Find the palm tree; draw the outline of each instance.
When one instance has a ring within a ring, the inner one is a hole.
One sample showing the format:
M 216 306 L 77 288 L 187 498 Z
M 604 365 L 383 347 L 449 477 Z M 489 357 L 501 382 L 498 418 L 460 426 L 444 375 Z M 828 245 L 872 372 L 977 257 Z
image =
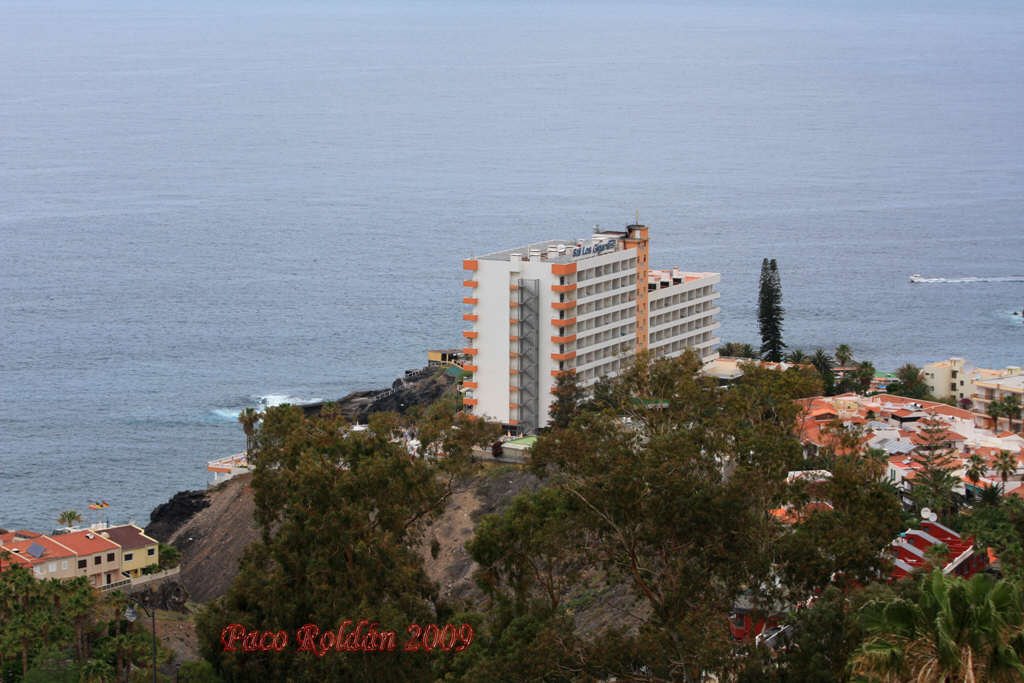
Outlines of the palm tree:
M 979 504 L 991 507 L 996 507 L 1002 502 L 1002 493 L 1003 489 L 1002 485 L 997 484 L 994 485 L 982 487 L 979 499 Z
M 890 454 L 883 449 L 869 447 L 864 451 L 863 458 L 872 473 L 879 479 L 883 477 L 886 471 Z
M 1003 450 L 996 457 L 994 463 L 994 469 L 1000 477 L 1005 487 L 1008 478 L 1017 472 L 1018 464 L 1014 455 L 1009 451 Z
M 817 348 L 809 361 L 815 368 L 821 376 L 824 388 L 825 394 L 830 395 L 834 394 L 835 378 L 832 368 L 834 367 L 834 360 L 823 349 Z
M 1002 403 L 1004 414 L 1008 419 L 1009 423 L 1009 429 L 1012 431 L 1018 431 L 1013 427 L 1016 421 L 1019 425 L 1021 421 L 1021 406 L 1020 397 L 1015 394 L 1007 394 L 1003 399 Z
M 824 350 L 818 347 L 810 359 L 811 363 L 821 374 L 830 373 L 835 364 L 834 359 Z
M 61 512 L 57 519 L 58 524 L 64 527 L 71 527 L 82 521 L 82 517 L 80 513 L 74 510 L 68 510 Z
M 841 367 L 847 367 L 853 359 L 852 349 L 845 343 L 837 346 L 835 350 L 835 359 Z
M 993 422 L 993 426 L 992 427 L 993 431 L 998 431 L 998 424 L 999 418 L 1005 415 L 1003 403 L 1000 399 L 992 399 L 989 403 L 986 410 L 988 416 L 992 418 Z
M 806 363 L 810 360 L 806 353 L 799 349 L 795 349 L 786 356 L 786 361 L 793 364 L 801 364 Z
M 976 452 L 968 457 L 968 466 L 966 470 L 966 475 L 973 485 L 977 486 L 981 478 L 985 473 L 987 468 L 984 458 Z
M 256 425 L 262 417 L 262 414 L 249 406 L 241 411 L 238 417 L 238 421 L 242 424 L 246 439 L 246 454 L 250 455 L 253 449 L 255 440 Z
M 984 574 L 975 575 L 968 581 L 943 575 L 940 569 L 922 578 L 920 595 L 915 602 L 899 597 L 871 601 L 862 608 L 859 616 L 866 638 L 850 660 L 850 667 L 856 679 L 891 682 L 912 680 L 923 682 L 963 681 L 972 683 L 983 681 L 1019 681 L 1024 674 L 1022 659 L 1024 624 L 1020 592 L 1016 585 L 1008 581 L 996 581 Z

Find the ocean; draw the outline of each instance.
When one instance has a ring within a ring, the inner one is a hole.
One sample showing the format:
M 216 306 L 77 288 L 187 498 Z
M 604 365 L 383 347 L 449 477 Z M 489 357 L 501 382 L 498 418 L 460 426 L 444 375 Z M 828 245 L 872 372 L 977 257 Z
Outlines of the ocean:
M 388 384 L 406 369 L 423 366 L 427 348 L 460 345 L 462 257 L 554 237 L 573 239 L 639 219 L 652 228 L 652 264 L 721 272 L 721 339 L 755 342 L 757 281 L 762 257 L 780 263 L 787 344 L 808 350 L 845 343 L 882 370 L 959 355 L 983 367 L 1024 362 L 1024 283 L 993 279 L 1024 276 L 1024 5 L 1018 2 L 521 2 L 498 0 L 443 2 L 57 2 L 0 0 L 0 527 L 51 529 L 61 511 L 105 499 L 111 507 L 87 518 L 146 523 L 150 510 L 178 490 L 207 485 L 206 461 L 244 447 L 236 411 L 259 401 L 325 399 Z M 909 284 L 914 272 L 929 278 L 982 278 L 963 282 Z

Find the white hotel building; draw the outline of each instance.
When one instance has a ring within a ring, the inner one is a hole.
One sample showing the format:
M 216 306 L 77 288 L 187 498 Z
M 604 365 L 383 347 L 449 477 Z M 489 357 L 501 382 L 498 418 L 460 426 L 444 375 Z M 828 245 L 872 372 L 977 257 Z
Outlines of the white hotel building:
M 690 347 L 706 362 L 716 359 L 719 274 L 683 272 L 677 269 L 657 270 L 649 269 L 649 232 L 646 226 L 630 225 L 623 231 L 601 230 L 585 240 L 553 240 L 464 260 L 463 266 L 467 274 L 464 319 L 473 325 L 463 332 L 468 345 L 464 350 L 469 359 L 464 368 L 473 374 L 463 382 L 463 404 L 467 410 L 525 433 L 547 424 L 557 375 L 562 372 L 576 372 L 581 387 L 589 387 L 602 377 L 615 375 L 630 364 L 637 351 L 648 350 L 652 358 L 677 356 Z

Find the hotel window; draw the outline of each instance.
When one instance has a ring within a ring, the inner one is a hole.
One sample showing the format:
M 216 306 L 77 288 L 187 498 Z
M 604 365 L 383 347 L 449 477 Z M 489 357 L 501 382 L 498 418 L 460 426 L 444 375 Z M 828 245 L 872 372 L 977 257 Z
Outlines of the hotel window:
M 94 556 L 94 565 L 98 565 L 101 564 L 102 560 L 102 556 L 100 555 L 96 555 L 98 556 Z
M 62 570 L 66 570 L 68 568 L 68 564 L 67 560 L 62 560 L 61 567 Z
M 57 563 L 55 562 L 50 562 L 48 565 L 48 571 L 51 572 L 56 572 L 57 570 Z
M 108 553 L 107 556 L 107 562 L 111 562 L 115 561 L 115 553 Z
M 133 553 L 124 553 L 123 560 L 127 562 L 127 561 L 131 561 L 133 558 Z
M 147 554 L 148 556 L 152 556 L 156 553 L 155 548 L 150 548 L 147 550 Z
M 87 566 L 87 561 L 88 560 L 82 559 L 78 561 L 78 568 L 81 569 L 85 569 Z

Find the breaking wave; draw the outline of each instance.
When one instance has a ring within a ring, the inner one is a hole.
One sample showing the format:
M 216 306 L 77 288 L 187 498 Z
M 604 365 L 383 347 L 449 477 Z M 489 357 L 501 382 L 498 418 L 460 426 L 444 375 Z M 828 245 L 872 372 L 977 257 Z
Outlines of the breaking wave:
M 909 279 L 913 283 L 925 283 L 930 284 L 937 283 L 954 284 L 977 283 L 1024 283 L 1024 276 L 1006 276 L 984 277 L 965 277 L 953 278 L 931 277 L 923 277 L 919 275 L 914 275 Z
M 212 416 L 220 420 L 229 421 L 236 421 L 242 410 L 247 407 L 252 407 L 259 410 L 284 404 L 299 405 L 305 405 L 324 402 L 323 398 L 304 398 L 283 394 L 267 394 L 254 397 L 252 402 L 245 405 L 227 408 L 217 408 L 210 411 Z

